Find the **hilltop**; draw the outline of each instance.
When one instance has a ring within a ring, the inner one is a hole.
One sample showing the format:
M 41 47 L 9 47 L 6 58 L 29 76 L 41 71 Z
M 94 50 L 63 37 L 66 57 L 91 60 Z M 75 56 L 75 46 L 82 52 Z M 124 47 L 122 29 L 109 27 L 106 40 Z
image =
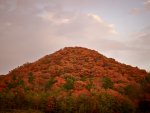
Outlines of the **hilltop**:
M 18 109 L 29 107 L 33 109 L 37 109 L 41 110 L 45 112 L 72 113 L 115 113 L 144 112 L 149 111 L 148 107 L 143 109 L 143 106 L 149 106 L 150 98 L 150 74 L 145 71 L 135 67 L 117 62 L 116 59 L 108 58 L 94 50 L 89 49 L 81 47 L 65 47 L 65 48 L 55 52 L 55 53 L 45 56 L 37 61 L 31 63 L 27 63 L 11 71 L 6 75 L 0 77 L 0 93 L 1 105 L 0 109 L 8 108 L 20 108 Z M 21 103 L 27 103 L 25 105 Z

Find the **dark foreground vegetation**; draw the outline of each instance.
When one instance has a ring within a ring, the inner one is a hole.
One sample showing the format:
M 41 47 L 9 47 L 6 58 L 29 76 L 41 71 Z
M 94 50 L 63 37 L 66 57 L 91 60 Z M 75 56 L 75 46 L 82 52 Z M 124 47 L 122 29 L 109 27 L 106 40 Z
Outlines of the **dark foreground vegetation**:
M 99 94 L 94 94 L 90 96 L 85 95 L 81 95 L 77 97 L 70 95 L 62 96 L 56 97 L 58 96 L 49 96 L 45 94 L 28 94 L 24 95 L 16 94 L 1 94 L 0 101 L 1 99 L 0 106 L 1 104 L 0 109 L 2 111 L 7 111 L 15 109 L 20 109 L 25 110 L 29 109 L 38 110 L 45 113 L 133 113 L 137 110 L 136 109 L 133 103 L 128 99 L 127 98 L 123 99 L 116 97 L 115 97 L 110 94 L 106 93 L 103 93 Z

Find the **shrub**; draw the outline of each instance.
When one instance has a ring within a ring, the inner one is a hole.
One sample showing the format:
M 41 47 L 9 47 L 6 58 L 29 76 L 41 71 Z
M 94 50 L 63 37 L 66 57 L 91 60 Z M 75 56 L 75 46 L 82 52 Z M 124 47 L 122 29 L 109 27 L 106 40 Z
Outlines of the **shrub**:
M 20 80 L 16 81 L 11 81 L 10 84 L 9 82 L 7 86 L 8 88 L 9 89 L 16 88 L 18 86 L 24 86 L 24 81 L 23 80 Z
M 140 81 L 141 85 L 145 86 L 146 84 L 150 82 L 150 76 L 146 76 Z
M 23 80 L 19 80 L 17 84 L 20 86 L 24 86 L 24 81 Z
M 96 104 L 95 106 L 96 103 L 93 98 L 85 95 L 79 95 L 81 96 L 77 97 L 76 108 L 76 112 L 79 113 L 96 113 L 94 112 L 96 109 Z
M 56 105 L 57 102 L 55 97 L 49 97 L 47 102 L 46 103 L 46 107 L 45 112 L 48 113 L 56 113 L 58 108 L 57 107 L 57 103 Z
M 57 104 L 58 104 L 57 108 L 58 106 L 57 110 L 58 109 L 60 113 L 74 113 L 75 111 L 76 106 L 74 105 L 76 105 L 74 100 L 73 96 L 69 95 L 71 96 L 66 96 L 59 99 Z
M 82 81 L 86 81 L 87 77 L 85 76 L 83 76 L 79 79 Z
M 15 86 L 16 88 L 16 85 L 12 83 L 8 83 L 7 87 L 10 89 L 14 88 Z
M 14 82 L 17 78 L 16 75 L 13 75 L 12 79 L 13 79 Z
M 33 78 L 33 73 L 31 71 L 28 75 L 28 81 L 29 83 L 33 83 L 34 77 Z
M 26 91 L 27 93 L 30 89 L 30 87 L 26 86 L 24 88 L 25 93 Z
M 150 87 L 149 88 L 150 78 L 150 74 L 149 74 L 143 78 L 140 82 L 142 90 L 145 92 L 146 92 L 150 93 L 149 89 Z
M 93 83 L 91 79 L 90 79 L 88 84 L 86 85 L 86 89 L 90 91 L 90 90 L 93 86 Z
M 98 95 L 97 99 L 98 101 L 98 111 L 101 113 L 114 113 L 114 110 L 116 106 L 116 103 L 114 102 L 116 102 L 114 97 L 112 95 L 105 93 L 101 93 L 103 94 Z
M 67 90 L 68 91 L 74 88 L 74 79 L 70 78 L 66 78 L 66 82 L 63 86 L 63 88 Z
M 0 110 L 7 109 L 12 109 L 15 105 L 14 94 L 9 92 L 10 93 L 1 93 L 0 98 Z
M 124 94 L 128 96 L 130 99 L 139 98 L 141 91 L 140 93 L 141 89 L 135 84 L 129 84 L 131 85 L 127 85 L 124 89 Z
M 64 74 L 61 76 L 65 79 L 72 79 L 74 81 L 78 80 L 78 77 L 74 76 L 70 74 Z
M 53 77 L 49 79 L 45 86 L 45 88 L 46 90 L 51 88 L 54 83 L 56 83 L 56 81 L 54 77 Z
M 97 98 L 98 102 L 98 111 L 101 113 L 134 113 L 135 111 L 135 107 L 133 103 L 127 98 L 123 98 L 121 101 L 118 97 L 114 97 L 113 95 L 107 93 L 103 93 L 99 95 L 98 96 Z
M 120 106 L 119 103 L 117 105 L 119 106 L 117 107 L 120 113 L 134 113 L 135 111 L 135 107 L 132 102 L 128 99 L 124 99 L 124 100 L 121 104 Z
M 106 89 L 111 88 L 113 88 L 114 83 L 113 82 L 110 78 L 106 77 L 102 78 L 102 87 Z

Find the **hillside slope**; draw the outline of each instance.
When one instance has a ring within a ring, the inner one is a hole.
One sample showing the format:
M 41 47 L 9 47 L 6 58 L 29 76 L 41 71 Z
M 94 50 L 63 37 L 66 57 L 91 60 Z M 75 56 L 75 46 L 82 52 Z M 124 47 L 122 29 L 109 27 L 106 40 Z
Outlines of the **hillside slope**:
M 0 77 L 0 94 L 1 104 L 5 105 L 0 107 L 3 109 L 8 106 L 11 108 L 16 107 L 23 108 L 27 106 L 20 104 L 23 102 L 29 103 L 28 107 L 34 108 L 41 109 L 46 112 L 53 112 L 70 113 L 74 111 L 81 113 L 81 111 L 87 113 L 87 111 L 90 113 L 115 113 L 142 112 L 149 111 L 150 91 L 149 92 L 150 84 L 150 74 L 145 71 L 146 70 L 141 70 L 136 67 L 134 67 L 120 63 L 111 58 L 106 57 L 96 51 L 85 48 L 79 47 L 67 47 L 52 54 L 46 56 L 33 63 L 27 63 L 13 70 L 8 74 L 4 76 Z M 18 98 L 21 100 L 17 103 L 16 100 L 13 104 L 12 100 Z M 90 110 L 88 110 L 90 107 L 86 105 L 91 105 Z M 10 101 L 9 105 L 6 100 Z M 148 106 L 145 108 L 141 107 L 143 106 Z M 126 106 L 126 109 L 122 108 Z

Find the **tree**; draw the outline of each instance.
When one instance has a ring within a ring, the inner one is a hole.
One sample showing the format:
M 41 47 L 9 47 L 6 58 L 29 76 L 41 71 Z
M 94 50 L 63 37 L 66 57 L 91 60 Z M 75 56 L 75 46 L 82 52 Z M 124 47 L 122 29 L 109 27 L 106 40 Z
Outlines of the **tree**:
M 74 79 L 70 78 L 66 78 L 66 82 L 63 86 L 63 88 L 67 90 L 68 91 L 74 88 Z
M 56 84 L 56 81 L 54 77 L 53 77 L 49 79 L 45 86 L 45 90 L 50 89 L 55 82 Z
M 106 89 L 111 88 L 109 89 L 113 88 L 114 83 L 113 82 L 110 78 L 106 77 L 105 77 L 103 78 L 102 79 L 102 87 Z
M 28 75 L 28 81 L 29 83 L 33 83 L 34 77 L 33 78 L 33 73 L 31 71 Z

